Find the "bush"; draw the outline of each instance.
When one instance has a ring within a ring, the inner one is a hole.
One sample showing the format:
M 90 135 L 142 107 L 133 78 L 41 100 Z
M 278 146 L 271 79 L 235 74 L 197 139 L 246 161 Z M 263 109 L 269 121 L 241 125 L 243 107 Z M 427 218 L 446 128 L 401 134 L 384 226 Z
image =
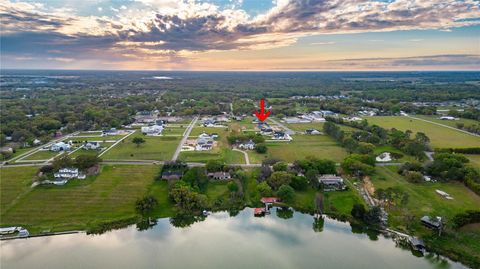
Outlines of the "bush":
M 256 188 L 257 190 L 261 196 L 271 196 L 272 194 L 272 190 L 270 186 L 265 182 L 261 182 L 263 183 L 258 184 Z
M 410 182 L 415 183 L 421 183 L 423 181 L 423 177 L 422 173 L 415 171 L 406 171 L 404 174 L 405 178 Z
M 277 162 L 277 163 L 273 165 L 273 170 L 277 172 L 278 171 L 287 171 L 288 167 L 288 164 L 284 162 Z
M 464 226 L 465 225 L 472 223 L 476 223 L 480 222 L 480 211 L 476 211 L 470 210 L 464 213 L 460 213 L 454 216 L 453 220 L 454 228 L 460 228 Z
M 289 202 L 293 200 L 295 193 L 294 189 L 288 185 L 283 185 L 279 187 L 277 194 L 278 197 L 282 199 L 282 201 Z
M 258 144 L 257 144 L 255 148 L 256 152 L 262 154 L 266 153 L 268 149 L 266 145 L 264 143 L 260 143 Z
M 151 211 L 158 203 L 158 202 L 155 197 L 151 196 L 147 196 L 143 198 L 136 201 L 136 205 L 135 207 L 137 212 L 138 212 L 143 215 Z

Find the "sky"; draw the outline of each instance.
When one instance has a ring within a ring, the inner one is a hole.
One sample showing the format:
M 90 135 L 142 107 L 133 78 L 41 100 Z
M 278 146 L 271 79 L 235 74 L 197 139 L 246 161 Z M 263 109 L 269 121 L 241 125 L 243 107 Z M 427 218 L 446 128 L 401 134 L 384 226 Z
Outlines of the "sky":
M 423 70 L 480 70 L 480 0 L 269 0 L 214 0 L 206 1 L 184 0 L 26 0 L 22 1 L 0 0 L 0 69 L 96 69 L 119 70 L 252 70 L 363 71 L 367 70 L 384 71 Z

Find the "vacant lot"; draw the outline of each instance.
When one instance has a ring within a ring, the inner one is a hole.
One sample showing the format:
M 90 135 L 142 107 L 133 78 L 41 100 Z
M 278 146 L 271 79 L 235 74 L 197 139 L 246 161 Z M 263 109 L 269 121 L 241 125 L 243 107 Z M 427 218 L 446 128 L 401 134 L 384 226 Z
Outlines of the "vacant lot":
M 115 160 L 121 159 L 124 160 L 170 160 L 172 157 L 174 152 L 180 141 L 181 137 L 161 137 L 145 136 L 141 134 L 134 134 L 121 142 L 106 153 L 102 155 L 102 159 Z M 142 137 L 146 142 L 138 146 L 132 142 L 134 137 Z
M 290 162 L 297 160 L 304 159 L 309 156 L 311 156 L 322 159 L 330 159 L 338 162 L 344 159 L 347 154 L 345 150 L 329 137 L 322 135 L 293 135 L 293 141 L 289 142 L 267 142 L 268 150 L 266 154 L 261 154 L 251 151 L 249 153 L 251 163 L 259 163 L 266 158 L 274 158 Z
M 398 116 L 385 116 L 383 117 L 368 117 L 367 119 L 370 124 L 376 124 L 385 128 L 395 128 L 403 131 L 408 130 L 415 132 L 423 132 L 431 139 L 431 145 L 435 148 L 449 148 L 480 147 L 480 137 L 477 137 L 431 123 L 406 117 Z
M 40 150 L 42 151 L 37 151 L 37 152 L 27 157 L 22 159 L 23 160 L 47 160 L 59 154 L 59 152 L 55 152 L 48 150 Z
M 99 223 L 132 217 L 135 215 L 134 202 L 145 194 L 152 184 L 154 176 L 158 171 L 158 166 L 130 166 L 121 165 L 117 166 L 105 166 L 99 176 L 80 181 L 75 179 L 64 186 L 40 186 L 28 191 L 25 187 L 33 174 L 34 170 L 26 172 L 13 167 L 11 172 L 6 169 L 2 169 L 2 182 L 1 186 L 2 204 L 11 205 L 5 212 L 2 206 L 1 221 L 1 226 L 18 225 L 26 227 L 35 232 L 49 229 L 53 231 L 73 229 L 84 229 Z M 15 188 L 23 191 L 13 193 L 12 181 L 16 184 Z M 23 176 L 16 182 L 19 174 Z M 3 198 L 5 192 L 7 199 Z
M 15 200 L 31 190 L 31 186 L 36 173 L 39 167 L 10 167 L 0 169 L 0 211 L 2 215 L 12 204 L 14 204 Z

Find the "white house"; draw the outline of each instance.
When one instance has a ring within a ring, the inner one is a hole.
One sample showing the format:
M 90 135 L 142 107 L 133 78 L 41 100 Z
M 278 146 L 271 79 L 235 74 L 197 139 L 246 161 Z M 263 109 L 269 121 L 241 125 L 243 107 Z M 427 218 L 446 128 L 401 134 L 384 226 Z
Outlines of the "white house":
M 450 116 L 443 116 L 439 118 L 442 120 L 458 120 L 454 117 Z
M 246 142 L 242 142 L 238 144 L 238 148 L 246 150 L 251 150 L 255 149 L 255 143 L 251 140 L 250 140 Z
M 74 178 L 78 178 L 79 174 L 79 172 L 78 168 L 62 168 L 56 173 L 54 173 L 54 177 L 57 178 L 63 178 L 67 179 Z
M 392 161 L 391 153 L 389 152 L 385 152 L 381 154 L 376 157 L 376 162 L 388 162 Z
M 69 142 L 68 144 L 62 141 L 63 142 L 58 142 L 52 145 L 50 149 L 52 151 L 56 152 L 63 151 L 67 151 L 71 149 L 71 145 Z
M 313 135 L 317 135 L 321 134 L 321 132 L 315 129 L 307 129 L 305 132 L 305 134 Z
M 291 136 L 287 134 L 284 132 L 274 132 L 273 137 L 272 135 L 272 139 L 277 140 L 286 140 L 290 141 L 292 140 Z
M 84 144 L 84 149 L 89 150 L 97 150 L 101 148 L 101 146 L 99 142 L 94 141 L 90 141 Z
M 195 150 L 200 151 L 204 151 L 211 150 L 213 147 L 214 142 L 214 138 L 211 136 L 205 133 L 203 133 L 198 136 L 196 143 Z
M 149 136 L 157 136 L 161 134 L 164 128 L 163 126 L 157 125 L 153 125 L 149 126 L 141 127 L 141 132 L 146 135 Z

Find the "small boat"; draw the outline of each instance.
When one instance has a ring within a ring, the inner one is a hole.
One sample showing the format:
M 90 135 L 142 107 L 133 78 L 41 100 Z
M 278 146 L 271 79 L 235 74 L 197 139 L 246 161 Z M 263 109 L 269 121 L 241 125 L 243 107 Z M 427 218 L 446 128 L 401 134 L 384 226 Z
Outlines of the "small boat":
M 265 209 L 263 208 L 254 208 L 254 216 L 264 216 L 265 214 Z

